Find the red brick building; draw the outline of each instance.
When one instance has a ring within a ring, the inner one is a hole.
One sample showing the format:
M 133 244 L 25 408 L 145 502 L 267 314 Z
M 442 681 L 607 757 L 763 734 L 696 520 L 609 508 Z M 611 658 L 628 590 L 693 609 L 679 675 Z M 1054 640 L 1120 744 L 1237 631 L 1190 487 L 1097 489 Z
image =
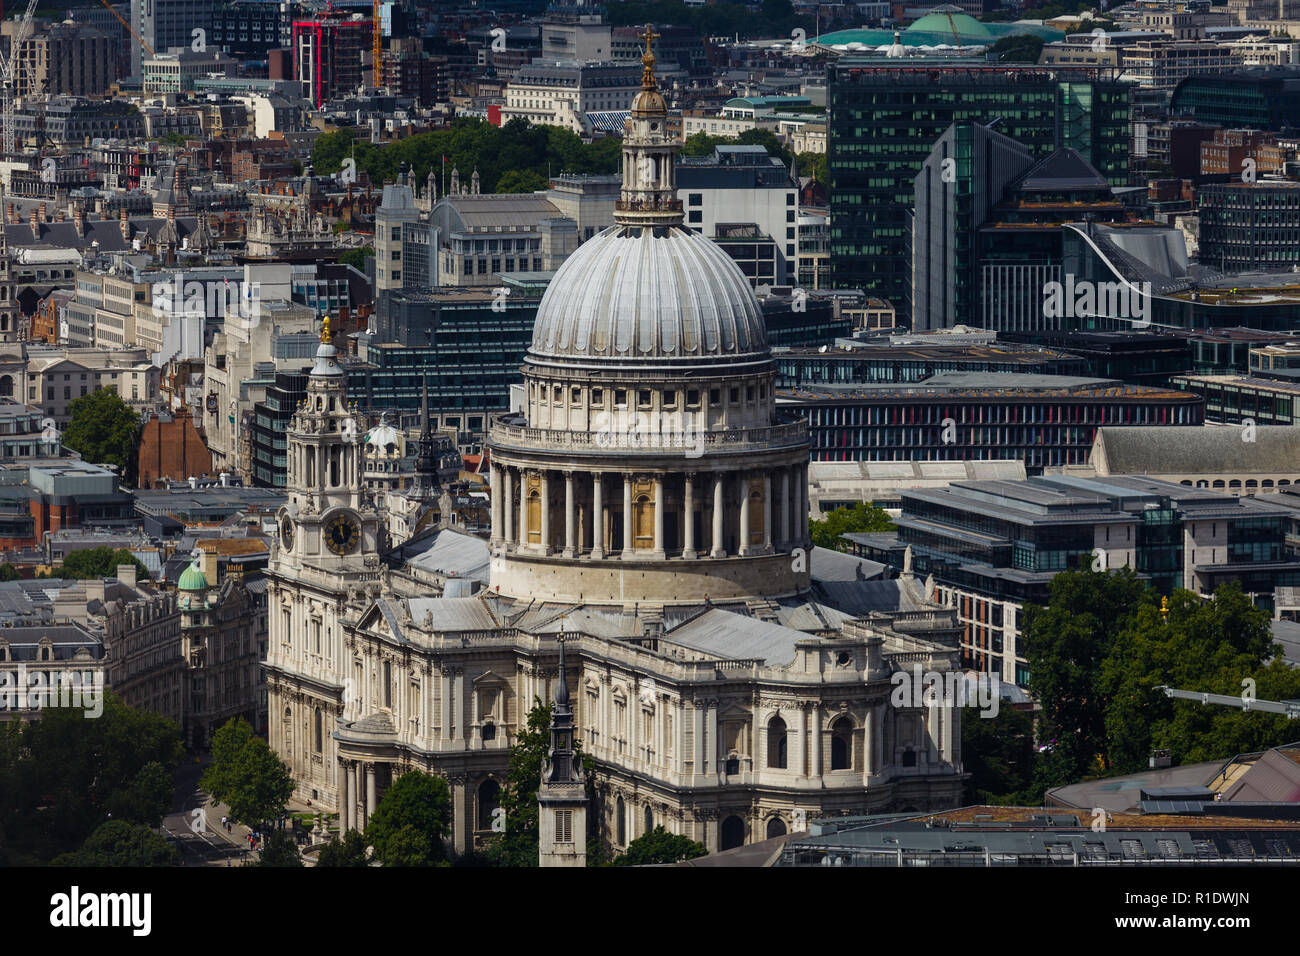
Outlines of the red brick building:
M 199 434 L 188 412 L 180 411 L 172 418 L 165 418 L 154 412 L 143 426 L 138 461 L 139 488 L 159 487 L 161 479 L 166 478 L 183 481 L 190 477 L 209 475 L 212 470 L 212 456 Z

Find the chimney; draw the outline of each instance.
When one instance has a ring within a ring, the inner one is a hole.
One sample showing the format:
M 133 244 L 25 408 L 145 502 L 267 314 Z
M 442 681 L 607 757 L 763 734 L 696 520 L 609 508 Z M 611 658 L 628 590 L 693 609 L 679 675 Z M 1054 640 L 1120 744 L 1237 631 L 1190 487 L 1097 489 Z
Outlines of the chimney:
M 201 568 L 209 587 L 215 587 L 219 584 L 218 577 L 218 556 L 215 550 L 205 550 L 201 552 Z
M 49 221 L 47 215 L 47 204 L 42 201 L 39 205 L 39 211 L 40 221 L 44 223 Z
M 229 487 L 229 479 L 230 477 L 229 473 L 222 471 L 219 476 L 221 487 Z
M 6 213 L 5 222 L 11 224 L 18 224 L 20 220 L 17 214 L 14 202 L 8 202 L 6 208 Z
M 126 208 L 124 205 L 120 211 L 120 226 L 121 234 L 124 240 L 130 240 L 130 235 L 131 231 Z
M 84 237 L 86 233 L 85 224 L 85 212 L 82 204 L 76 203 L 73 207 L 72 211 L 74 226 L 79 237 Z
M 122 565 L 118 565 L 116 571 L 118 581 L 130 587 L 135 587 L 137 583 L 137 576 L 138 570 L 136 564 L 126 564 Z
M 39 239 L 39 222 L 37 209 L 33 207 L 30 214 L 30 223 L 34 239 Z

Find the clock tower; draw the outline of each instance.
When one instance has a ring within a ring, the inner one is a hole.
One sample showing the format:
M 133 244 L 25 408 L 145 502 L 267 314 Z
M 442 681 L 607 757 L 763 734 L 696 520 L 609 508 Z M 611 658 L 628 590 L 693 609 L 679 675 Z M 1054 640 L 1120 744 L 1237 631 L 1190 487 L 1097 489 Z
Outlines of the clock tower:
M 283 757 L 295 754 L 307 759 L 307 770 L 295 777 L 297 798 L 333 808 L 341 798 L 336 743 L 331 734 L 337 721 L 369 701 L 360 682 L 344 678 L 357 665 L 345 643 L 343 624 L 348 595 L 360 590 L 377 597 L 383 572 L 380 565 L 380 517 L 363 485 L 363 436 L 355 409 L 348 405 L 343 371 L 326 316 L 304 400 L 291 417 L 286 428 L 288 501 L 277 513 L 278 532 L 267 572 L 269 646 L 266 663 L 270 746 Z
M 307 393 L 287 425 L 287 487 L 289 499 L 278 515 L 278 554 L 295 566 L 307 561 L 318 567 L 342 571 L 349 566 L 362 567 L 362 556 L 376 556 L 379 544 L 379 517 L 363 487 L 364 437 L 358 425 L 356 409 L 348 405 L 344 378 L 326 315 L 315 362 L 307 386 Z

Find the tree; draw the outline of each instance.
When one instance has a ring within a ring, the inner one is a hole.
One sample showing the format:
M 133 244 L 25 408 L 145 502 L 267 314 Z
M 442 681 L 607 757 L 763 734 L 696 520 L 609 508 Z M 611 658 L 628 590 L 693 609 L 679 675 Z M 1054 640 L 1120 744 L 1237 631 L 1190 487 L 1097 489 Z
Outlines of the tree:
M 351 249 L 341 254 L 337 259 L 340 264 L 352 266 L 362 273 L 365 273 L 365 258 L 373 258 L 374 254 L 373 247 L 369 246 L 362 247 Z
M 214 734 L 211 749 L 213 760 L 202 776 L 199 786 L 216 800 L 228 804 L 230 817 L 237 822 L 252 826 L 280 816 L 293 790 L 293 781 L 289 770 L 263 739 L 254 735 L 252 728 L 245 719 L 235 717 Z
M 625 853 L 614 861 L 613 866 L 642 866 L 660 864 L 670 864 L 707 855 L 707 847 L 684 836 L 669 833 L 660 825 L 653 830 L 633 840 L 629 843 Z
M 366 840 L 359 831 L 349 829 L 341 841 L 337 838 L 333 839 L 318 852 L 317 867 L 364 867 L 368 865 Z
M 1026 605 L 1023 633 L 1030 676 L 1030 690 L 1043 706 L 1038 736 L 1054 753 L 1048 786 L 1071 783 L 1088 773 L 1103 769 L 1107 746 L 1104 711 L 1097 684 L 1101 666 L 1120 628 L 1141 602 L 1154 602 L 1154 592 L 1127 567 L 1114 572 L 1083 569 L 1058 573 L 1049 584 L 1050 601 L 1046 607 Z
M 500 193 L 529 193 L 548 188 L 548 180 L 543 176 L 530 170 L 523 171 L 513 170 L 507 170 L 498 181 L 495 192 Z
M 801 176 L 810 176 L 816 180 L 824 186 L 829 187 L 830 182 L 827 157 L 825 153 L 805 152 L 797 154 L 797 169 Z
M 67 555 L 59 569 L 58 574 L 62 578 L 81 580 L 116 577 L 118 566 L 125 565 L 135 566 L 138 580 L 149 580 L 151 575 L 147 567 L 129 551 L 124 549 L 113 550 L 107 546 L 75 551 Z
M 304 867 L 295 839 L 287 832 L 282 830 L 272 830 L 265 835 L 263 846 L 259 854 L 258 866 L 266 867 Z
M 367 823 L 365 837 L 375 850 L 375 856 L 386 866 L 433 866 L 445 861 L 444 837 L 449 831 L 451 820 L 451 794 L 444 778 L 413 770 L 399 777 L 387 791 Z
M 1005 35 L 989 47 L 990 59 L 1010 62 L 1038 63 L 1045 40 L 1033 34 L 1025 33 Z
M 0 564 L 0 582 L 12 581 L 21 579 L 21 575 L 15 565 L 7 564 Z
M 975 707 L 965 707 L 961 715 L 961 744 L 964 769 L 972 775 L 966 784 L 966 802 L 971 803 L 1021 803 L 1023 793 L 1032 785 L 1035 753 L 1033 717 L 1027 712 L 1001 707 L 996 716 L 987 718 Z
M 149 867 L 178 865 L 179 853 L 165 838 L 146 827 L 120 820 L 111 820 L 100 825 L 76 852 L 62 855 L 54 860 L 54 865 L 81 867 Z
M 131 709 L 107 691 L 99 705 L 90 710 L 67 707 L 46 708 L 35 721 L 0 723 L 0 827 L 9 862 L 42 863 L 79 848 L 99 825 L 109 820 L 156 827 L 171 804 L 174 771 L 183 753 L 178 725 L 154 713 Z
M 836 550 L 844 550 L 844 544 L 840 539 L 843 534 L 854 532 L 877 532 L 888 531 L 894 527 L 886 511 L 876 506 L 861 502 L 853 505 L 837 508 L 828 513 L 823 519 L 812 521 L 810 525 L 810 536 L 815 546 Z
M 175 131 L 171 131 L 162 136 L 159 140 L 160 145 L 184 148 L 187 142 L 185 135 Z
M 69 408 L 70 420 L 63 434 L 63 444 L 78 453 L 88 462 L 116 466 L 125 483 L 133 486 L 138 463 L 138 445 L 141 428 L 139 416 L 114 390 L 100 388 L 73 401 Z

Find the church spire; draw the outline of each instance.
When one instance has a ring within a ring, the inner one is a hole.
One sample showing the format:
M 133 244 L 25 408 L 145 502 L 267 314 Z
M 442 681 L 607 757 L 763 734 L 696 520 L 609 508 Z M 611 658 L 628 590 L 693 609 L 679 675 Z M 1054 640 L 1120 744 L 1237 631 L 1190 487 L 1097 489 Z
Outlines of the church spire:
M 562 622 L 558 638 L 560 654 L 555 697 L 551 722 L 551 746 L 538 791 L 539 811 L 539 866 L 585 866 L 586 815 L 587 805 L 586 786 L 575 745 L 574 717 L 570 705 L 566 671 L 565 634 Z

